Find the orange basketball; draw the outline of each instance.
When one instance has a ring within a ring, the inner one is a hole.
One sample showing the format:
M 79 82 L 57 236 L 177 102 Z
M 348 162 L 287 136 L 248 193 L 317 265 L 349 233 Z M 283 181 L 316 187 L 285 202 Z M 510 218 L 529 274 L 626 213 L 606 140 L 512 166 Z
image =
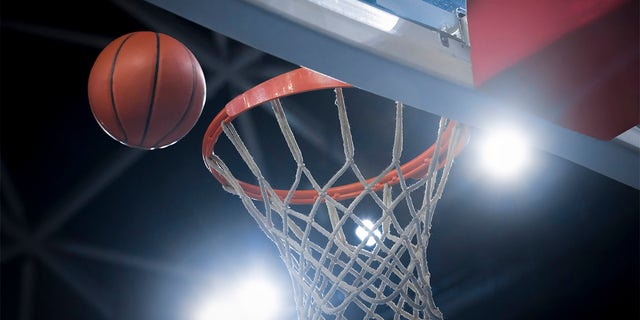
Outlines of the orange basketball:
M 204 76 L 200 65 L 190 50 L 180 42 L 166 34 L 144 31 L 126 34 L 116 39 L 106 46 L 96 59 L 89 75 L 88 88 L 88 98 L 93 115 L 104 131 L 116 140 L 130 147 L 150 150 L 169 146 L 183 138 L 195 125 L 203 109 L 206 89 Z

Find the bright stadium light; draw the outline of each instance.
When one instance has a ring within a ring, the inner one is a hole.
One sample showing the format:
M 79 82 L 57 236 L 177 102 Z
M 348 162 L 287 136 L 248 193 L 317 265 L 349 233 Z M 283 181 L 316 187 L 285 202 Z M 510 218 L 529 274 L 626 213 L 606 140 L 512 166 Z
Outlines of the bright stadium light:
M 484 168 L 492 175 L 502 179 L 511 178 L 522 172 L 527 166 L 529 159 L 529 145 L 526 138 L 522 134 L 515 130 L 511 129 L 502 129 L 490 132 L 484 139 L 480 148 L 482 157 L 481 161 Z
M 362 220 L 362 223 L 365 228 L 358 226 L 355 231 L 357 237 L 363 242 L 367 238 L 365 245 L 369 247 L 376 244 L 376 238 L 381 238 L 381 233 L 378 229 L 374 230 L 373 229 L 374 225 L 370 220 Z M 371 235 L 371 231 L 373 230 L 373 237 Z
M 281 286 L 263 273 L 259 272 L 247 272 L 244 277 L 225 283 L 219 283 L 215 292 L 201 300 L 193 311 L 192 320 L 209 320 L 226 319 L 249 320 L 278 320 L 282 318 L 283 309 L 283 294 Z

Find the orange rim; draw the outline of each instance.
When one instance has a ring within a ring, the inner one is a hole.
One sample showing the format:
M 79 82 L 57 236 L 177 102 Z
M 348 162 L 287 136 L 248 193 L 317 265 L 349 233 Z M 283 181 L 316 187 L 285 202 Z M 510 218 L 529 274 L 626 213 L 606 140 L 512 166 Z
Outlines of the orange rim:
M 241 114 L 261 104 L 276 99 L 305 92 L 325 89 L 344 88 L 352 87 L 351 85 L 316 72 L 306 68 L 299 68 L 266 81 L 250 89 L 232 100 L 221 110 L 210 124 L 205 134 L 202 150 L 203 159 L 207 168 L 216 179 L 224 186 L 230 185 L 226 179 L 211 167 L 207 159 L 212 154 L 218 138 L 222 132 L 222 123 L 229 123 Z M 419 155 L 401 166 L 402 175 L 408 178 L 419 179 L 425 175 L 432 160 L 436 147 L 435 143 Z M 362 192 L 365 187 L 359 182 L 329 188 L 326 193 L 330 197 L 338 201 L 353 198 Z M 450 120 L 441 139 L 438 168 L 442 168 L 446 161 L 446 154 L 456 122 Z M 318 192 L 312 189 L 294 191 L 290 204 L 305 204 L 314 203 L 318 197 Z M 399 182 L 397 170 L 392 170 L 370 188 L 375 191 L 382 190 L 385 184 L 394 185 Z M 262 201 L 263 197 L 260 187 L 243 181 L 238 181 L 240 186 L 249 197 Z M 463 135 L 454 149 L 454 157 L 460 153 L 468 141 L 468 131 L 466 127 L 462 132 Z M 291 191 L 280 189 L 274 189 L 275 194 L 281 199 L 285 199 Z M 367 186 L 371 184 L 377 177 L 366 179 Z

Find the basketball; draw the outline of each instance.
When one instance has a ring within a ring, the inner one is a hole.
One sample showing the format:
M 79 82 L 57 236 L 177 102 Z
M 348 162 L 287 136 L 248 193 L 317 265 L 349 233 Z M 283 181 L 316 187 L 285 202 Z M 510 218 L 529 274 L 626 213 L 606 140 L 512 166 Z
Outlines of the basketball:
M 112 138 L 129 147 L 149 150 L 167 147 L 182 139 L 196 124 L 204 107 L 206 87 L 202 69 L 192 52 L 183 44 L 172 37 L 165 34 L 147 31 L 140 31 L 124 35 L 114 40 L 105 47 L 97 57 L 90 72 L 88 83 L 88 95 L 90 107 L 94 117 L 102 129 Z

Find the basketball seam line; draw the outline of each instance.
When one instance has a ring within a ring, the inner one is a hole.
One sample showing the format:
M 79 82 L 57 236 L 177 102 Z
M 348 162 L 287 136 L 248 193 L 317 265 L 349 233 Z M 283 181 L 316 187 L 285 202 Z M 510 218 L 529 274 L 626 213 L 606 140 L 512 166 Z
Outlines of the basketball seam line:
M 120 52 L 124 45 L 134 34 L 131 34 L 126 37 L 118 47 L 114 56 L 112 63 L 111 70 L 109 78 L 109 84 L 111 103 L 112 107 L 116 120 L 116 122 L 124 135 L 124 139 L 123 143 L 128 143 L 128 137 L 123 125 L 119 117 L 116 105 L 113 87 L 114 79 L 114 75 L 116 67 L 116 62 L 118 58 Z
M 196 72 L 196 68 L 192 57 L 188 49 L 184 45 L 182 46 L 187 52 L 191 64 L 192 72 L 192 85 L 189 100 L 186 108 L 179 120 L 173 128 L 153 145 L 153 147 L 157 147 L 161 142 L 176 131 L 180 126 L 183 122 L 192 107 L 193 99 L 195 94 L 196 84 L 196 79 L 197 77 Z
M 154 73 L 153 86 L 151 95 L 151 99 L 146 121 L 142 137 L 140 144 L 141 147 L 144 147 L 144 142 L 146 138 L 147 133 L 153 111 L 154 104 L 158 77 L 159 64 L 160 56 L 160 38 L 159 33 L 155 32 L 156 40 L 156 60 Z

